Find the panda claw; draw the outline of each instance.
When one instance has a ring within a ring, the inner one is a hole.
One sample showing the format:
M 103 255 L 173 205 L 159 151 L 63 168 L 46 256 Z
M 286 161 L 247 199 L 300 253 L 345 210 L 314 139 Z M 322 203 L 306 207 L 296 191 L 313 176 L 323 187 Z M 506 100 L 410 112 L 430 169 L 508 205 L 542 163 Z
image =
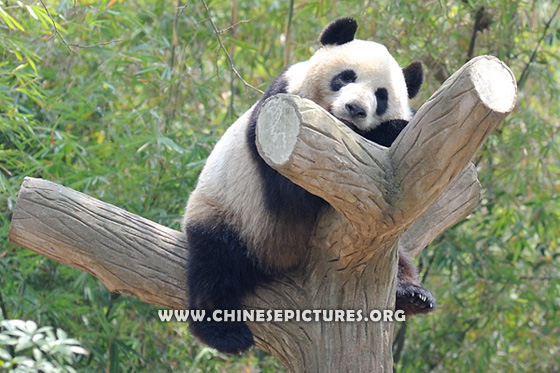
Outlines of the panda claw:
M 428 313 L 434 311 L 436 303 L 434 296 L 426 289 L 420 286 L 409 283 L 399 283 L 397 287 L 396 308 L 404 311 L 407 316 L 420 313 Z

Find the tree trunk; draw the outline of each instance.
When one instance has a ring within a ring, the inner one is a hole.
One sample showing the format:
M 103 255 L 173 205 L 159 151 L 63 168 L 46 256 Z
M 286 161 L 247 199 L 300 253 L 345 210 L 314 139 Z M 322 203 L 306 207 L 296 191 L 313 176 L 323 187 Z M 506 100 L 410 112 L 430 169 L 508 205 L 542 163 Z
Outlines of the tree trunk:
M 268 164 L 300 186 L 325 199 L 333 207 L 321 217 L 312 236 L 308 258 L 299 268 L 258 289 L 256 293 L 245 300 L 246 309 L 281 310 L 352 310 L 358 322 L 303 321 L 250 323 L 258 347 L 275 355 L 290 371 L 361 371 L 392 372 L 393 322 L 365 320 L 373 310 L 389 310 L 394 309 L 398 246 L 415 255 L 438 235 L 470 213 L 477 203 L 480 188 L 471 158 L 489 135 L 513 108 L 516 94 L 515 80 L 510 70 L 496 58 L 484 56 L 472 60 L 452 76 L 421 109 L 389 149 L 377 145 L 359 136 L 312 102 L 291 95 L 276 95 L 263 105 L 257 124 L 257 143 L 260 154 Z M 9 236 L 12 242 L 61 262 L 88 272 L 102 280 L 109 290 L 136 296 L 147 302 L 177 309 L 187 304 L 186 277 L 186 237 L 180 233 L 51 182 L 26 177 L 21 189 Z

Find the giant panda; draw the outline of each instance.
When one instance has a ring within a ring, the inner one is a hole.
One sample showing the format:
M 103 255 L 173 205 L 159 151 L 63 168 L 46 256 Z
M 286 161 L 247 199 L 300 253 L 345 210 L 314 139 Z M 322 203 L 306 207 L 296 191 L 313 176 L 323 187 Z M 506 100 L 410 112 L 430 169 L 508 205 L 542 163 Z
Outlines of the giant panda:
M 308 239 L 320 214 L 330 207 L 325 201 L 293 183 L 266 164 L 256 150 L 255 131 L 257 115 L 264 100 L 277 93 L 291 93 L 313 101 L 328 111 L 357 133 L 374 142 L 389 147 L 414 114 L 407 101 L 416 95 L 423 81 L 422 63 L 416 62 L 402 69 L 384 46 L 375 42 L 353 39 L 357 29 L 356 20 L 349 18 L 341 18 L 324 27 L 319 39 L 322 46 L 309 60 L 291 66 L 279 75 L 259 101 L 226 131 L 211 153 L 200 175 L 196 188 L 189 197 L 183 221 L 184 230 L 188 238 L 188 257 L 187 280 L 190 310 L 205 310 L 208 316 L 215 310 L 241 310 L 243 298 L 260 284 L 296 267 L 304 257 Z M 253 334 L 244 322 L 219 322 L 204 320 L 190 323 L 190 332 L 209 346 L 226 353 L 239 353 L 254 345 Z M 399 251 L 399 257 L 396 307 L 405 311 L 406 315 L 431 312 L 435 307 L 435 300 L 432 294 L 421 286 L 416 270 L 404 251 Z

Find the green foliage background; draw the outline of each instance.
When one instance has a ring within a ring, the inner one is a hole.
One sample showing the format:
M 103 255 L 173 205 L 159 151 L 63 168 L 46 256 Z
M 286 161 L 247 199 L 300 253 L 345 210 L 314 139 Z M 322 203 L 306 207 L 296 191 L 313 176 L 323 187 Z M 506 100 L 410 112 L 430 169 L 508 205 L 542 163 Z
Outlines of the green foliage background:
M 208 1 L 208 11 L 203 1 L 47 1 L 36 3 L 3 0 L 0 7 L 0 307 L 5 319 L 33 320 L 39 325 L 63 329 L 90 352 L 88 356 L 76 356 L 72 364 L 78 371 L 163 371 L 252 370 L 274 371 L 281 368 L 278 362 L 258 350 L 239 357 L 225 357 L 196 343 L 188 334 L 185 325 L 159 323 L 156 308 L 134 299 L 112 295 L 93 277 L 9 244 L 6 239 L 18 191 L 24 176 L 40 177 L 66 185 L 178 230 L 183 207 L 210 150 L 227 126 L 260 97 L 258 91 L 243 84 L 230 65 L 225 49 L 239 74 L 250 85 L 263 90 L 286 65 L 308 58 L 318 48 L 317 37 L 323 26 L 339 16 L 354 16 L 359 22 L 358 38 L 382 41 L 403 65 L 421 59 L 427 68 L 427 81 L 413 106 L 419 107 L 439 86 L 445 78 L 467 61 L 477 13 L 492 21 L 478 34 L 472 55 L 493 54 L 509 64 L 519 81 L 517 108 L 475 157 L 484 191 L 482 203 L 470 217 L 447 232 L 421 254 L 420 265 L 426 284 L 438 297 L 439 309 L 435 314 L 411 320 L 395 342 L 396 368 L 401 371 L 558 371 L 560 323 L 560 153 L 559 149 L 560 107 L 560 17 L 556 0 L 370 1 Z M 209 17 L 221 31 L 218 39 Z

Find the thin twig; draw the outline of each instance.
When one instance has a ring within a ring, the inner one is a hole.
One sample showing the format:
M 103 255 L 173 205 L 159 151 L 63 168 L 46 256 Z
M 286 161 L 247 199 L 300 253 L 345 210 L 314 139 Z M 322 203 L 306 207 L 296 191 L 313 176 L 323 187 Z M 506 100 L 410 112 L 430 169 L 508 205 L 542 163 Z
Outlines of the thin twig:
M 235 115 L 234 106 L 235 101 L 236 97 L 235 90 L 235 75 L 232 69 L 230 72 L 230 91 L 231 93 L 229 98 L 228 115 L 230 120 L 233 120 Z M 232 25 L 237 23 L 238 17 L 238 0 L 232 0 L 231 21 L 230 21 Z M 230 56 L 232 56 L 232 59 L 235 58 L 235 53 L 236 47 L 235 43 L 231 43 Z M 231 36 L 234 40 L 236 37 L 236 28 L 231 28 Z
M 3 320 L 9 320 L 9 316 L 5 306 L 4 299 L 3 301 L 1 290 L 0 293 L 0 321 Z M 7 346 L 8 351 L 11 356 L 14 356 L 14 346 L 10 345 Z M 0 327 L 0 332 L 4 330 Z
M 537 52 L 542 42 L 546 36 L 549 28 L 553 20 L 556 16 L 560 10 L 560 3 L 549 20 L 546 24 L 541 37 L 538 41 L 536 46 L 531 55 L 530 59 L 524 68 L 518 81 L 518 86 L 521 90 L 527 79 L 529 72 L 529 68 L 536 58 Z
M 483 5 L 481 6 L 476 13 L 475 20 L 473 27 L 473 31 L 469 45 L 469 48 L 467 54 L 467 62 L 473 58 L 476 41 L 477 36 L 479 32 L 482 32 L 490 27 L 492 20 L 490 15 Z
M 0 293 L 0 312 L 3 319 L 9 319 L 8 313 L 5 307 L 5 304 L 2 295 L 1 290 Z
M 293 18 L 293 14 L 294 0 L 290 0 L 288 19 L 286 29 L 286 37 L 284 55 L 284 67 L 290 66 L 289 65 L 290 60 L 291 42 L 291 36 L 292 32 L 291 31 Z
M 219 33 L 220 35 L 225 33 L 233 29 L 239 25 L 244 23 L 248 23 L 252 21 L 252 19 L 247 19 L 249 20 L 243 20 L 236 22 L 233 24 L 224 29 L 220 30 Z
M 39 0 L 45 10 L 53 25 L 55 32 L 64 44 L 65 44 L 69 51 L 73 53 L 74 52 L 70 46 L 63 37 L 58 29 L 56 25 L 56 23 L 50 12 L 48 8 L 44 3 L 43 0 Z
M 261 90 L 255 87 L 244 80 L 235 67 L 232 58 L 223 44 L 220 36 L 220 32 L 215 24 L 212 19 L 209 8 L 205 0 L 201 0 L 205 8 L 210 22 L 214 31 L 220 47 L 226 55 L 231 69 L 240 80 L 244 84 L 246 88 L 250 88 L 260 93 L 264 93 Z
M 176 68 L 176 57 L 178 45 L 179 45 L 178 40 L 177 31 L 178 27 L 179 17 L 185 9 L 187 7 L 182 5 L 181 0 L 177 0 L 176 10 L 173 23 L 171 53 L 170 57 L 169 66 L 173 78 L 179 74 L 175 72 Z M 179 93 L 179 81 L 171 79 L 171 87 L 168 93 L 169 100 L 169 104 L 171 107 L 171 112 L 167 119 L 167 124 L 171 123 L 175 116 L 177 109 Z
M 407 325 L 407 321 L 405 320 L 406 321 L 402 322 L 393 343 L 394 356 L 393 361 L 395 365 L 400 361 L 401 356 L 403 349 L 406 335 Z
M 71 53 L 75 53 L 72 47 L 80 49 L 85 49 L 97 47 L 111 44 L 120 42 L 124 39 L 115 39 L 111 41 L 105 42 L 101 42 L 96 44 L 88 45 L 84 45 L 68 43 L 64 38 L 57 27 L 55 21 L 48 8 L 43 1 L 44 0 L 39 0 L 46 12 L 51 21 L 54 28 L 55 32 L 59 38 Z

